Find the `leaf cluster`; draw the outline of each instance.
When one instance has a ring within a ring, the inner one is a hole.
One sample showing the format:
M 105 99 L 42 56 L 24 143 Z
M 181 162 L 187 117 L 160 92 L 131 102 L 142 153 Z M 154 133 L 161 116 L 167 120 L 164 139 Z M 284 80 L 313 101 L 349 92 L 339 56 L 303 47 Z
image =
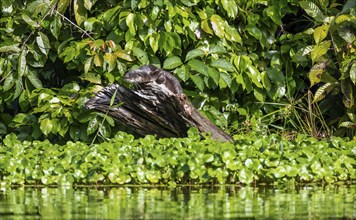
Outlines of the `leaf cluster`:
M 279 112 L 282 106 L 265 103 L 289 103 L 304 96 L 310 87 L 315 93 L 314 103 L 319 104 L 328 126 L 345 128 L 334 134 L 354 136 L 355 110 L 354 100 L 355 92 L 355 42 L 354 31 L 355 11 L 350 0 L 343 5 L 335 1 L 277 1 L 177 0 L 173 1 L 161 0 L 156 1 L 140 0 L 133 1 L 119 0 L 102 1 L 90 0 L 55 0 L 47 1 L 33 0 L 24 2 L 19 0 L 7 0 L 0 3 L 0 136 L 14 132 L 24 139 L 49 139 L 53 141 L 79 140 L 89 142 L 97 132 L 101 141 L 112 136 L 113 130 L 123 128 L 112 123 L 112 119 L 96 113 L 84 112 L 82 103 L 89 95 L 98 90 L 98 86 L 110 83 L 122 83 L 122 76 L 129 70 L 145 64 L 152 64 L 171 71 L 180 80 L 185 92 L 197 108 L 218 126 L 233 134 L 249 128 L 252 123 L 254 129 L 265 134 L 266 130 L 278 127 L 301 131 L 293 125 L 299 119 L 290 117 L 287 122 L 282 119 L 266 123 L 258 119 L 262 116 Z M 57 110 L 63 108 L 65 112 L 57 114 L 51 111 L 53 105 Z M 66 92 L 62 95 L 60 91 L 72 90 L 75 86 L 75 92 Z
M 152 136 L 136 139 L 131 135 L 120 132 L 111 140 L 100 144 L 88 145 L 81 142 L 68 142 L 64 145 L 52 144 L 48 141 L 40 142 L 19 141 L 14 134 L 6 136 L 4 143 L 0 148 L 0 180 L 2 185 L 30 184 L 35 185 L 119 184 L 151 184 L 164 185 L 191 184 L 291 184 L 348 182 L 356 179 L 356 153 L 355 142 L 339 138 L 333 138 L 327 141 L 320 141 L 300 135 L 293 141 L 289 141 L 278 136 L 240 135 L 235 136 L 235 143 L 224 143 L 213 141 L 208 136 L 202 140 L 195 129 L 191 129 L 187 138 L 157 139 Z

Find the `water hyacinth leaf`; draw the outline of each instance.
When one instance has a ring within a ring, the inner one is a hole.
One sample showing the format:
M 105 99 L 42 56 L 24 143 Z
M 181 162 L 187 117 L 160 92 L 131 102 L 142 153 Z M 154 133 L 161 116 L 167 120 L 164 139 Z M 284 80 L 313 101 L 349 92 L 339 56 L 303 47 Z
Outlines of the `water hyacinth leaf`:
M 322 25 L 320 26 L 316 28 L 315 27 L 314 34 L 314 39 L 316 43 L 317 44 L 318 44 L 323 41 L 326 37 L 328 33 L 329 27 L 329 25 Z
M 243 183 L 248 184 L 252 182 L 253 182 L 253 173 L 249 170 L 245 168 L 242 168 L 238 173 L 238 177 L 239 181 Z
M 161 177 L 159 172 L 157 171 L 147 171 L 145 177 L 146 175 L 147 180 L 151 182 L 152 183 L 158 183 Z
M 164 61 L 163 65 L 163 69 L 171 70 L 172 69 L 179 67 L 182 63 L 181 59 L 177 56 L 172 56 L 174 57 L 169 57 Z
M 285 170 L 284 166 L 280 166 L 276 167 L 273 171 L 273 173 L 276 178 L 281 178 L 285 176 L 286 174 L 286 168 Z

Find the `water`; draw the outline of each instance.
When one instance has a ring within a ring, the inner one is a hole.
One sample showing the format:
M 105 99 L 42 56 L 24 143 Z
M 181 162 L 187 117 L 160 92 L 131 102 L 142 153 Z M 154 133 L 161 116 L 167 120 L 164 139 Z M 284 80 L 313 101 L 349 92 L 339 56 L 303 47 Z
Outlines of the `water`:
M 291 190 L 267 188 L 237 187 L 219 187 L 211 188 L 181 187 L 173 189 L 166 188 L 122 187 L 99 187 L 73 188 L 69 187 L 49 188 L 36 188 L 32 187 L 14 188 L 0 188 L 0 219 L 356 219 L 356 185 L 351 186 L 319 187 L 304 187 L 297 190 Z

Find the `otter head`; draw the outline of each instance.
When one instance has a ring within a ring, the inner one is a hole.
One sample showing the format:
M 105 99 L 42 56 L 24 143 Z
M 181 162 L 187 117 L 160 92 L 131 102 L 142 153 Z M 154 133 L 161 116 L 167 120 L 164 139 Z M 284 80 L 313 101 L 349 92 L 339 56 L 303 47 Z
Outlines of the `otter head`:
M 164 77 L 160 69 L 152 65 L 145 65 L 137 69 L 127 72 L 124 77 L 124 80 L 128 82 L 135 83 L 145 83 L 155 81 L 158 83 L 164 83 L 165 78 Z

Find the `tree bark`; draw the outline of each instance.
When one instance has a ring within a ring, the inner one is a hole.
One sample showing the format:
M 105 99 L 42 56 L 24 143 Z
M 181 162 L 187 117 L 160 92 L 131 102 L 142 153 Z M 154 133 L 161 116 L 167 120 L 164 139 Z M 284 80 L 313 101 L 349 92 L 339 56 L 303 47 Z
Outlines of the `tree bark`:
M 154 82 L 150 82 L 136 90 L 129 89 L 116 84 L 110 85 L 99 92 L 85 104 L 87 108 L 103 112 L 126 125 L 132 128 L 136 132 L 141 135 L 154 134 L 158 137 L 186 137 L 189 127 L 196 127 L 200 133 L 210 133 L 212 138 L 221 141 L 232 141 L 231 137 L 216 126 L 206 118 L 201 115 L 188 100 L 185 94 L 175 94 L 161 84 Z M 114 94 L 116 94 L 114 105 L 110 107 L 110 102 Z

